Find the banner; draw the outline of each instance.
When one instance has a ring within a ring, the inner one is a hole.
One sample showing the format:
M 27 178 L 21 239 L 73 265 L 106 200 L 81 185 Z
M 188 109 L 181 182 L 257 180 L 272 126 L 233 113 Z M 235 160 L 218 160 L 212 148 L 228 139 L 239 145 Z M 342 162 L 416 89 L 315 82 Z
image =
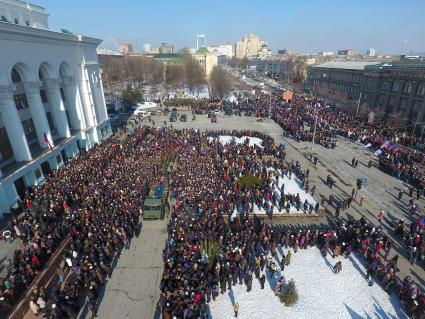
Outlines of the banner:
M 378 156 L 382 154 L 382 150 L 379 149 L 373 154 L 378 157 Z

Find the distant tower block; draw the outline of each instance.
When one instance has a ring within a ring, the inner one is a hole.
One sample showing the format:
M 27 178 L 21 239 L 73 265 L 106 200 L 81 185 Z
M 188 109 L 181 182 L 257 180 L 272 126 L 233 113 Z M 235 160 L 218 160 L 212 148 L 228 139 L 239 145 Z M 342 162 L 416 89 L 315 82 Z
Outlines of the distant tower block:
M 202 34 L 197 34 L 197 42 L 196 49 L 198 50 L 203 47 L 206 48 L 207 44 L 206 46 L 206 35 Z

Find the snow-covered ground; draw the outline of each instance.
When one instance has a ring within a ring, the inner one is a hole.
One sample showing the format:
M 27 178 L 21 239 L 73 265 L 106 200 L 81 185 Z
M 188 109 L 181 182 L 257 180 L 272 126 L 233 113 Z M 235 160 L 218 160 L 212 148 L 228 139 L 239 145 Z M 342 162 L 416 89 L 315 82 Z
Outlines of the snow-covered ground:
M 284 194 L 296 195 L 297 193 L 300 195 L 301 203 L 305 203 L 306 198 L 309 203 L 313 205 L 313 209 L 314 208 L 317 202 L 315 198 L 309 193 L 308 193 L 300 187 L 301 182 L 293 173 L 290 179 L 286 174 L 282 179 L 282 177 L 279 170 L 278 172 L 280 177 L 279 182 L 277 186 L 275 186 L 275 191 L 279 200 L 280 198 L 280 191 L 283 184 L 284 184 Z M 302 214 L 304 213 L 302 209 L 299 211 L 296 210 L 296 206 L 291 206 L 290 214 Z M 254 210 L 254 214 L 266 214 L 266 212 L 263 208 L 259 209 L 255 205 Z M 286 211 L 282 209 L 281 213 L 275 208 L 273 212 L 274 215 L 287 215 Z M 314 209 L 312 214 L 315 214 Z M 270 167 L 268 170 L 272 170 Z
M 262 147 L 262 139 L 255 137 L 243 136 L 239 138 L 239 137 L 230 136 L 226 135 L 221 135 L 218 137 L 221 144 L 224 145 L 231 143 L 232 139 L 234 138 L 236 143 L 239 144 L 243 144 L 246 140 L 247 138 L 249 141 L 249 146 L 253 146 L 256 145 L 260 147 Z M 214 137 L 208 137 L 209 141 L 210 140 L 214 139 Z
M 329 255 L 324 259 L 317 248 L 311 248 L 306 250 L 300 250 L 296 253 L 292 252 L 291 264 L 285 268 L 282 274 L 279 269 L 271 279 L 268 272 L 264 289 L 262 291 L 258 280 L 254 277 L 251 292 L 246 292 L 246 285 L 236 285 L 225 294 L 220 294 L 216 300 L 210 302 L 210 318 L 230 319 L 234 318 L 233 303 L 239 302 L 240 307 L 238 319 L 276 319 L 280 318 L 291 319 L 360 319 L 364 318 L 395 319 L 407 319 L 408 317 L 401 308 L 396 294 L 390 296 L 376 283 L 370 287 L 363 276 L 366 272 L 365 268 L 357 257 L 353 254 L 347 259 L 340 257 L 334 259 Z M 282 275 L 286 282 L 294 278 L 299 298 L 298 304 L 286 308 L 274 294 L 275 283 Z M 338 261 L 342 261 L 342 271 L 338 274 L 334 274 L 332 267 Z M 278 259 L 282 257 L 279 252 Z

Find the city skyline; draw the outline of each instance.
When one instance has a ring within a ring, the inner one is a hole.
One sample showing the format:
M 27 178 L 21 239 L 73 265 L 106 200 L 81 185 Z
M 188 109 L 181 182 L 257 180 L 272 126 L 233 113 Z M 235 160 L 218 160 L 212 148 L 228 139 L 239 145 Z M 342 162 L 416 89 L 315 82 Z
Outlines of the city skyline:
M 249 5 L 243 5 L 239 2 L 216 1 L 212 4 L 198 3 L 192 0 L 180 4 L 173 1 L 132 3 L 128 0 L 104 5 L 99 1 L 83 2 L 79 0 L 71 2 L 59 2 L 48 0 L 41 0 L 36 3 L 43 6 L 50 15 L 51 30 L 68 29 L 76 33 L 88 34 L 105 40 L 100 46 L 116 50 L 121 42 L 131 42 L 136 50 L 141 50 L 143 43 L 149 43 L 156 48 L 163 42 L 172 43 L 177 50 L 186 47 L 196 47 L 196 33 L 204 33 L 207 37 L 207 44 L 228 43 L 234 44 L 248 33 L 254 33 L 268 43 L 274 54 L 280 49 L 289 48 L 295 52 L 313 53 L 343 49 L 354 48 L 357 53 L 365 54 L 369 48 L 375 48 L 377 54 L 397 54 L 402 52 L 404 40 L 406 53 L 416 53 L 425 52 L 424 37 L 421 30 L 425 30 L 425 21 L 420 17 L 425 8 L 425 2 L 412 0 L 408 7 L 401 0 L 387 1 L 379 0 L 372 3 L 364 0 L 347 3 L 342 3 L 334 0 L 326 1 L 319 1 L 306 0 L 301 3 L 285 3 L 277 2 L 264 7 L 260 1 L 251 1 Z

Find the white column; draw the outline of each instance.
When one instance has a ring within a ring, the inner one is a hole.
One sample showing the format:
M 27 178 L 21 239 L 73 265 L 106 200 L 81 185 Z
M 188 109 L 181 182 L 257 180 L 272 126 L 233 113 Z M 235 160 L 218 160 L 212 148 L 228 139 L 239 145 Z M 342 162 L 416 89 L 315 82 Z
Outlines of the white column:
M 68 107 L 69 114 L 72 127 L 78 130 L 86 129 L 86 126 L 80 98 L 78 88 L 75 84 L 74 77 L 67 76 L 62 78 L 63 82 L 64 93 L 66 101 L 66 104 Z
M 44 134 L 46 134 L 49 141 L 53 147 L 53 142 L 47 118 L 46 114 L 40 95 L 40 82 L 23 82 L 26 97 L 29 105 L 30 111 L 35 127 L 40 146 L 43 148 L 48 148 L 49 146 L 44 140 Z
M 93 127 L 97 125 L 92 93 L 91 88 L 87 66 L 82 66 L 82 75 L 81 88 L 81 92 L 82 104 L 86 121 L 87 128 Z
M 15 89 L 13 85 L 7 86 L 0 85 L 0 112 L 2 116 L 3 120 L 9 139 L 14 155 L 16 161 L 31 161 L 32 157 L 19 114 L 14 102 L 13 97 L 13 93 Z
M 48 100 L 58 129 L 59 137 L 70 137 L 71 134 L 67 119 L 65 107 L 61 97 L 60 89 L 59 80 L 55 79 L 47 79 L 45 81 L 46 91 L 48 96 Z

